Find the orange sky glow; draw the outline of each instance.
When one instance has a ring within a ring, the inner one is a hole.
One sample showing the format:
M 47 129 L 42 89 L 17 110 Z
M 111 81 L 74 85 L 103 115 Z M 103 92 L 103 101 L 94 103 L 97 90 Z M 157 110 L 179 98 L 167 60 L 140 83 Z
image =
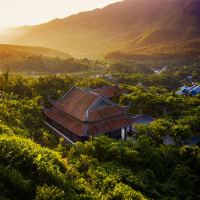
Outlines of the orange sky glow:
M 114 3 L 121 0 L 33 0 L 35 1 L 29 0 L 0 0 L 0 27 L 6 27 L 10 26 L 14 27 L 17 26 L 30 25 L 34 25 L 44 23 L 52 20 L 56 18 L 64 18 L 73 14 L 76 14 L 80 12 L 92 10 L 96 8 L 102 8 L 109 4 Z

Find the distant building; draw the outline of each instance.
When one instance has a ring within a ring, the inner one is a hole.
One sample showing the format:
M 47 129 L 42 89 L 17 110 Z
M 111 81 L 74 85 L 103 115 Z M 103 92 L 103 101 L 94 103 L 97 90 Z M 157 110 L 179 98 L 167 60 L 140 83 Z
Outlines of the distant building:
M 112 75 L 110 74 L 108 74 L 104 75 L 110 79 L 112 79 Z
M 166 66 L 165 66 L 160 70 L 153 71 L 155 72 L 153 73 L 160 74 L 161 74 L 162 71 L 168 67 Z
M 22 75 L 27 75 L 27 72 L 22 72 Z
M 196 96 L 195 95 L 200 93 L 200 85 L 196 86 L 197 85 L 193 85 L 193 86 L 188 88 L 187 86 L 183 86 L 180 91 L 176 92 L 176 93 L 180 95 L 185 94 L 191 94 L 192 96 Z
M 68 58 L 69 61 L 73 62 L 74 60 L 74 58 Z
M 127 107 L 123 107 L 118 105 L 107 98 L 101 94 L 98 94 L 91 90 L 87 87 L 84 89 L 78 88 L 77 86 L 73 86 L 69 92 L 64 95 L 61 99 L 55 101 L 51 100 L 50 95 L 48 98 L 53 107 L 50 109 L 42 109 L 43 114 L 46 116 L 46 123 L 50 131 L 60 136 L 64 137 L 66 143 L 68 142 L 72 144 L 77 141 L 87 141 L 91 136 L 94 137 L 103 134 L 107 135 L 112 138 L 121 138 L 122 134 L 121 129 L 130 125 L 134 123 L 137 120 L 125 114 L 128 109 L 130 108 L 131 104 Z M 113 88 L 116 86 L 112 86 Z
M 126 94 L 127 92 L 123 90 L 117 85 L 113 86 L 110 86 L 106 87 L 105 84 L 102 88 L 94 89 L 92 91 L 98 94 L 102 94 L 103 96 L 111 100 L 113 100 L 111 99 L 115 96 L 114 95 L 116 91 L 116 94 L 118 97 L 122 95 L 122 94 Z
M 99 78 L 97 77 L 101 77 L 102 79 L 103 75 L 104 74 L 99 74 L 95 77 Z
M 138 83 L 136 86 L 136 87 L 140 87 L 141 86 L 146 90 L 150 89 L 149 88 L 148 86 L 144 86 L 142 83 Z

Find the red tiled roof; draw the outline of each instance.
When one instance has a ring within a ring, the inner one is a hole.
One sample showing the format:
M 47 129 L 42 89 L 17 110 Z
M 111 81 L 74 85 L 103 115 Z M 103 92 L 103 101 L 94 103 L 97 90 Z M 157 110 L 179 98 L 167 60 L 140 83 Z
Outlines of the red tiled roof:
M 43 111 L 46 115 L 47 116 L 63 126 L 72 132 L 75 133 L 80 136 L 83 136 L 83 126 L 87 124 L 85 123 L 80 121 L 73 117 L 72 117 L 69 115 L 56 108 L 49 110 L 43 110 Z
M 90 112 L 89 111 L 89 116 L 88 120 L 93 121 L 103 119 L 111 116 L 118 115 L 121 113 L 124 113 L 125 111 L 125 109 L 115 106 L 109 106 L 111 105 L 104 107 L 95 109 Z
M 103 91 L 103 96 L 107 98 L 115 97 L 114 96 L 114 94 L 116 90 L 117 96 L 124 94 L 125 93 L 127 93 L 121 89 L 116 85 L 114 86 L 107 87 L 103 88 L 95 89 L 92 91 L 98 94 L 101 94 Z
M 126 115 L 122 114 L 121 115 L 115 116 L 110 118 L 95 122 L 89 124 L 87 131 L 87 136 L 95 136 L 102 133 L 110 132 L 114 130 L 116 130 L 129 125 L 135 122 L 137 120 L 127 117 Z
M 84 136 L 83 130 L 83 126 L 85 131 L 86 127 L 87 127 L 87 131 L 86 135 L 89 136 L 95 136 L 102 133 L 110 132 L 114 130 L 119 129 L 125 126 L 127 126 L 135 122 L 137 120 L 127 117 L 126 115 L 122 114 L 99 121 L 86 123 L 87 122 L 82 122 L 67 114 L 56 108 L 49 110 L 43 110 L 43 111 L 47 116 L 63 126 L 72 132 L 80 136 Z
M 79 89 L 73 88 L 68 95 L 62 99 L 56 102 L 52 103 L 54 107 L 56 107 L 61 110 L 83 121 L 85 120 L 85 115 L 87 111 L 91 106 L 99 97 L 100 96 L 96 96 L 83 91 Z

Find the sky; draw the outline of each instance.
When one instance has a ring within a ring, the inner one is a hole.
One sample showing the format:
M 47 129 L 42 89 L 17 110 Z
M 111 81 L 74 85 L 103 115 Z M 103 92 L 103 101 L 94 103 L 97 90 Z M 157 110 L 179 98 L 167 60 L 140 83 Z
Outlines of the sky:
M 56 18 L 64 18 L 73 14 L 76 14 L 80 12 L 92 10 L 96 8 L 102 8 L 109 4 L 116 2 L 121 0 L 0 0 L 0 27 L 6 27 L 10 26 L 14 27 L 17 26 L 30 25 L 34 25 L 44 23 L 52 20 Z

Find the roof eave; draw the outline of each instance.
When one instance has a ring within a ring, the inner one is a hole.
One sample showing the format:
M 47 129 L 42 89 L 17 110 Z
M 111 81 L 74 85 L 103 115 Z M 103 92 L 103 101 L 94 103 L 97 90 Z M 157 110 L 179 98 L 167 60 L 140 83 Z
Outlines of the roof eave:
M 119 128 L 115 129 L 102 133 L 95 135 L 94 136 L 90 135 L 91 136 L 86 135 L 86 137 L 90 137 L 90 136 L 94 137 L 104 134 L 114 131 L 121 129 L 130 125 L 136 122 L 136 119 L 133 123 L 123 126 Z

